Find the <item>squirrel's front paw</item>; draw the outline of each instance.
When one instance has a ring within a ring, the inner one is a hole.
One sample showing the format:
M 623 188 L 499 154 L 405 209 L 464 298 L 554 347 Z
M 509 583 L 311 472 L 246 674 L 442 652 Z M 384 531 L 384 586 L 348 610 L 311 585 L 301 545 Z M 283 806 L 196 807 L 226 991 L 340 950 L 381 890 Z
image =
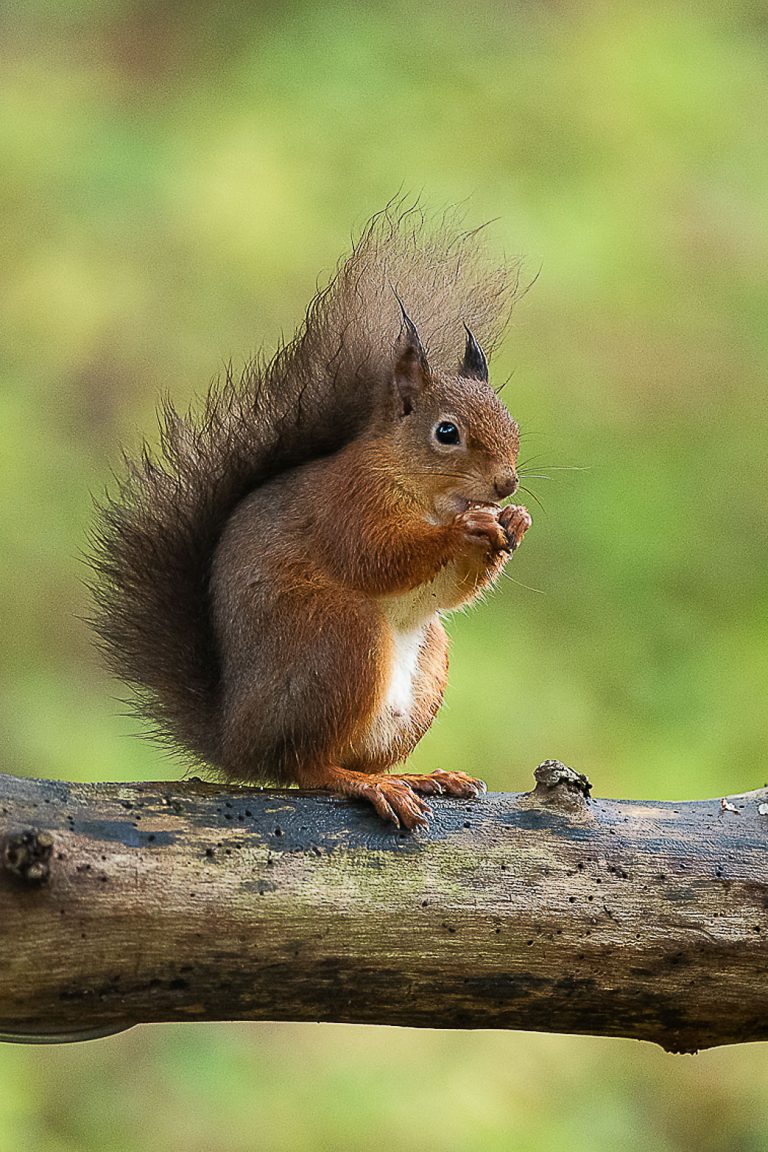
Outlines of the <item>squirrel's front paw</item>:
M 514 551 L 522 541 L 525 534 L 532 524 L 532 519 L 527 509 L 523 506 L 509 505 L 503 509 L 499 517 L 499 524 L 505 533 L 507 538 L 505 545 L 505 550 Z
M 485 507 L 471 507 L 456 517 L 454 523 L 456 527 L 470 541 L 477 544 L 485 544 L 492 552 L 501 552 L 509 549 L 509 541 L 507 532 L 500 524 L 499 510 Z

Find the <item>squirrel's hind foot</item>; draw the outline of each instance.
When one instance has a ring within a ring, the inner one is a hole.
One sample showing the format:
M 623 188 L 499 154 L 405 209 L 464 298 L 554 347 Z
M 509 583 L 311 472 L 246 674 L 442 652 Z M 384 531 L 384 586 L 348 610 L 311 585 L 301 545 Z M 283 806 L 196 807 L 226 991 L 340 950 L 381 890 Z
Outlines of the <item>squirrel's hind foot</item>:
M 422 795 L 440 795 L 476 799 L 487 790 L 484 782 L 465 773 L 437 770 L 432 773 L 423 775 L 413 774 L 379 775 L 368 777 L 372 792 L 360 791 L 359 795 L 369 800 L 382 818 L 409 829 L 427 825 L 431 810 L 421 798 Z
M 431 810 L 428 805 L 405 779 L 383 773 L 366 773 L 335 766 L 318 771 L 304 772 L 299 782 L 302 786 L 311 788 L 322 787 L 337 794 L 365 800 L 372 805 L 381 819 L 396 826 L 412 830 L 418 827 L 426 827 Z
M 438 769 L 432 773 L 424 775 L 404 774 L 393 777 L 406 783 L 416 792 L 427 795 L 444 795 L 462 798 L 476 798 L 487 791 L 486 784 L 481 780 L 459 771 L 445 771 Z
M 443 795 L 461 798 L 476 798 L 486 790 L 485 783 L 462 772 L 447 772 L 440 770 L 424 775 L 413 774 L 391 775 L 384 773 L 366 773 L 332 766 L 321 773 L 304 774 L 303 785 L 309 787 L 322 787 L 338 794 L 361 799 L 371 804 L 381 819 L 408 830 L 428 826 L 428 818 L 433 812 L 421 795 Z
M 371 803 L 379 816 L 384 820 L 411 830 L 420 827 L 427 827 L 432 810 L 428 805 L 416 792 L 409 783 L 401 778 L 377 775 L 369 778 L 369 785 L 362 788 L 358 795 Z

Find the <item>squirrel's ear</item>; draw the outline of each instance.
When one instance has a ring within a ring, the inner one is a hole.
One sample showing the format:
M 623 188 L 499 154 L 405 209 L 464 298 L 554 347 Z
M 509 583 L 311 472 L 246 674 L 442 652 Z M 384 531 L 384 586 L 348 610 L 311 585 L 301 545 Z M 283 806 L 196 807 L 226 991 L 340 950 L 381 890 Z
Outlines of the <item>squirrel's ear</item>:
M 469 328 L 464 324 L 466 335 L 466 341 L 464 357 L 459 370 L 463 376 L 487 382 L 489 377 L 487 360 L 483 351 Z
M 399 399 L 401 415 L 410 415 L 417 398 L 428 384 L 429 378 L 429 369 L 425 352 L 415 325 L 408 315 L 399 297 L 395 292 L 402 314 L 401 330 L 396 344 L 395 383 Z

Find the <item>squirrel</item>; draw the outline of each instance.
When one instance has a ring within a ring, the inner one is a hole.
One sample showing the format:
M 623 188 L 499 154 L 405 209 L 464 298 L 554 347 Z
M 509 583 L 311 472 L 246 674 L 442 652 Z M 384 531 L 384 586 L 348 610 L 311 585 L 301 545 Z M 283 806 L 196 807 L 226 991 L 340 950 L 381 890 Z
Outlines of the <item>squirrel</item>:
M 390 207 L 372 219 L 326 288 L 317 293 L 294 340 L 212 385 L 199 411 L 180 415 L 168 399 L 160 405 L 160 448 L 129 459 L 117 492 L 101 504 L 91 550 L 95 627 L 111 669 L 135 689 L 135 705 L 160 738 L 237 782 L 291 784 L 365 799 L 384 820 L 410 830 L 428 823 L 430 795 L 477 797 L 486 785 L 462 772 L 389 775 L 427 732 L 442 702 L 449 664 L 442 615 L 472 601 L 492 584 L 532 523 L 525 507 L 500 504 L 517 489 L 518 426 L 489 383 L 487 354 L 501 334 L 517 292 L 516 266 L 486 267 L 476 232 L 462 233 L 445 223 L 433 231 L 419 212 L 397 213 Z

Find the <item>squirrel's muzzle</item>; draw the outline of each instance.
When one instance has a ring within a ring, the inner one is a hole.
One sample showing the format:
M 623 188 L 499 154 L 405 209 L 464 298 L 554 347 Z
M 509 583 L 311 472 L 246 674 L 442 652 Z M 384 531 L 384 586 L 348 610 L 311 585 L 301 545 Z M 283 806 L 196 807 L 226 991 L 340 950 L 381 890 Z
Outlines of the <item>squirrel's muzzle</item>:
M 511 470 L 498 476 L 494 482 L 494 486 L 496 494 L 499 499 L 503 499 L 515 492 L 518 486 L 518 476 L 514 470 Z

